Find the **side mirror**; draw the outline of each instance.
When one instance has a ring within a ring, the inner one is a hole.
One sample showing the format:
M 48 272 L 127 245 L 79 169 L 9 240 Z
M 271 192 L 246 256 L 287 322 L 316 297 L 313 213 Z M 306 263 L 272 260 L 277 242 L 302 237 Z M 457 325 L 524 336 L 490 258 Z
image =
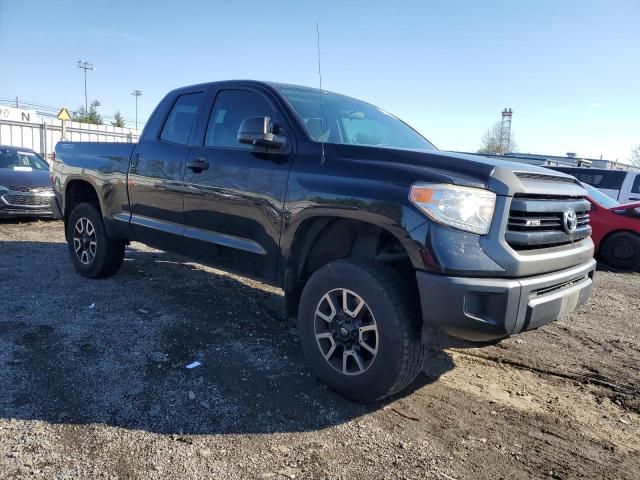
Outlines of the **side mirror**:
M 273 134 L 273 124 L 270 117 L 249 117 L 244 119 L 240 125 L 237 136 L 238 143 L 246 144 L 271 149 L 280 149 L 286 144 L 286 137 L 279 135 Z

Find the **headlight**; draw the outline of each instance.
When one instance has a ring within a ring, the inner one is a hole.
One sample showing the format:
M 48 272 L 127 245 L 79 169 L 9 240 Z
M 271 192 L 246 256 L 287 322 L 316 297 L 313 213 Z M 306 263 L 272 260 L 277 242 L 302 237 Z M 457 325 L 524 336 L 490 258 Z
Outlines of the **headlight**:
M 479 234 L 486 234 L 489 230 L 495 206 L 496 195 L 489 191 L 477 188 L 462 187 L 448 184 L 438 184 L 418 183 L 411 186 L 409 198 L 419 209 L 432 219 L 440 223 L 459 229 Z
M 0 194 L 2 194 L 8 192 L 9 190 L 8 188 L 2 185 L 0 185 Z

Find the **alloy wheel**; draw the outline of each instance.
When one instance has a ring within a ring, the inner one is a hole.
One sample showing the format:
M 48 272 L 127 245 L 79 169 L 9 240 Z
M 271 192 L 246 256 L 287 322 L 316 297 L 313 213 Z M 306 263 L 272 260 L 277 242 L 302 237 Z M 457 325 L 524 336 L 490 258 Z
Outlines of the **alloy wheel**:
M 323 295 L 316 308 L 314 318 L 314 330 L 318 347 L 324 358 L 334 369 L 345 375 L 359 375 L 367 371 L 376 359 L 379 346 L 379 334 L 375 318 L 369 307 L 362 297 L 349 289 L 339 288 L 330 291 Z
M 73 245 L 76 256 L 81 263 L 87 265 L 92 263 L 96 255 L 97 245 L 96 231 L 94 226 L 90 220 L 85 217 L 81 217 L 77 221 L 74 227 L 73 238 Z

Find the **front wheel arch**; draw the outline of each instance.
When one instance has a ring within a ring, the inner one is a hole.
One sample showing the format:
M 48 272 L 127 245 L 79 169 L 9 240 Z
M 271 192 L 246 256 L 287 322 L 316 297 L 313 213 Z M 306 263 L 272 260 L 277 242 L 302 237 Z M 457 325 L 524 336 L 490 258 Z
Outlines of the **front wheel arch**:
M 365 261 L 382 260 L 379 254 L 382 249 L 393 249 L 392 255 L 384 255 L 384 261 L 395 267 L 400 267 L 404 274 L 411 276 L 409 283 L 415 283 L 415 268 L 409 248 L 409 243 L 413 241 L 408 237 L 403 239 L 389 229 L 379 225 L 346 217 L 319 216 L 306 219 L 297 228 L 289 251 L 285 252 L 284 273 L 284 285 L 287 317 L 296 317 L 298 313 L 298 303 L 305 284 L 314 272 L 330 262 L 352 258 Z

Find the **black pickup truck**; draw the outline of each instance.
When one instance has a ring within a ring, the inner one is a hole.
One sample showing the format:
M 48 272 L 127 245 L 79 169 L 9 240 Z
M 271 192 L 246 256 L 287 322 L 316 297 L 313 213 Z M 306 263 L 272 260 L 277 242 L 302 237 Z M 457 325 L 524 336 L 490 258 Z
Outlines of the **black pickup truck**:
M 423 368 L 426 339 L 438 330 L 470 341 L 490 341 L 533 329 L 566 315 L 588 299 L 595 267 L 586 193 L 572 176 L 522 164 L 440 151 L 404 122 L 376 107 L 352 98 L 307 87 L 251 81 L 229 81 L 196 85 L 171 91 L 156 107 L 137 144 L 89 143 L 58 143 L 52 173 L 56 203 L 64 220 L 71 259 L 79 274 L 94 278 L 116 274 L 122 262 L 127 242 L 137 241 L 281 287 L 285 293 L 288 316 L 297 316 L 302 347 L 319 378 L 339 393 L 358 401 L 374 401 L 404 389 Z

